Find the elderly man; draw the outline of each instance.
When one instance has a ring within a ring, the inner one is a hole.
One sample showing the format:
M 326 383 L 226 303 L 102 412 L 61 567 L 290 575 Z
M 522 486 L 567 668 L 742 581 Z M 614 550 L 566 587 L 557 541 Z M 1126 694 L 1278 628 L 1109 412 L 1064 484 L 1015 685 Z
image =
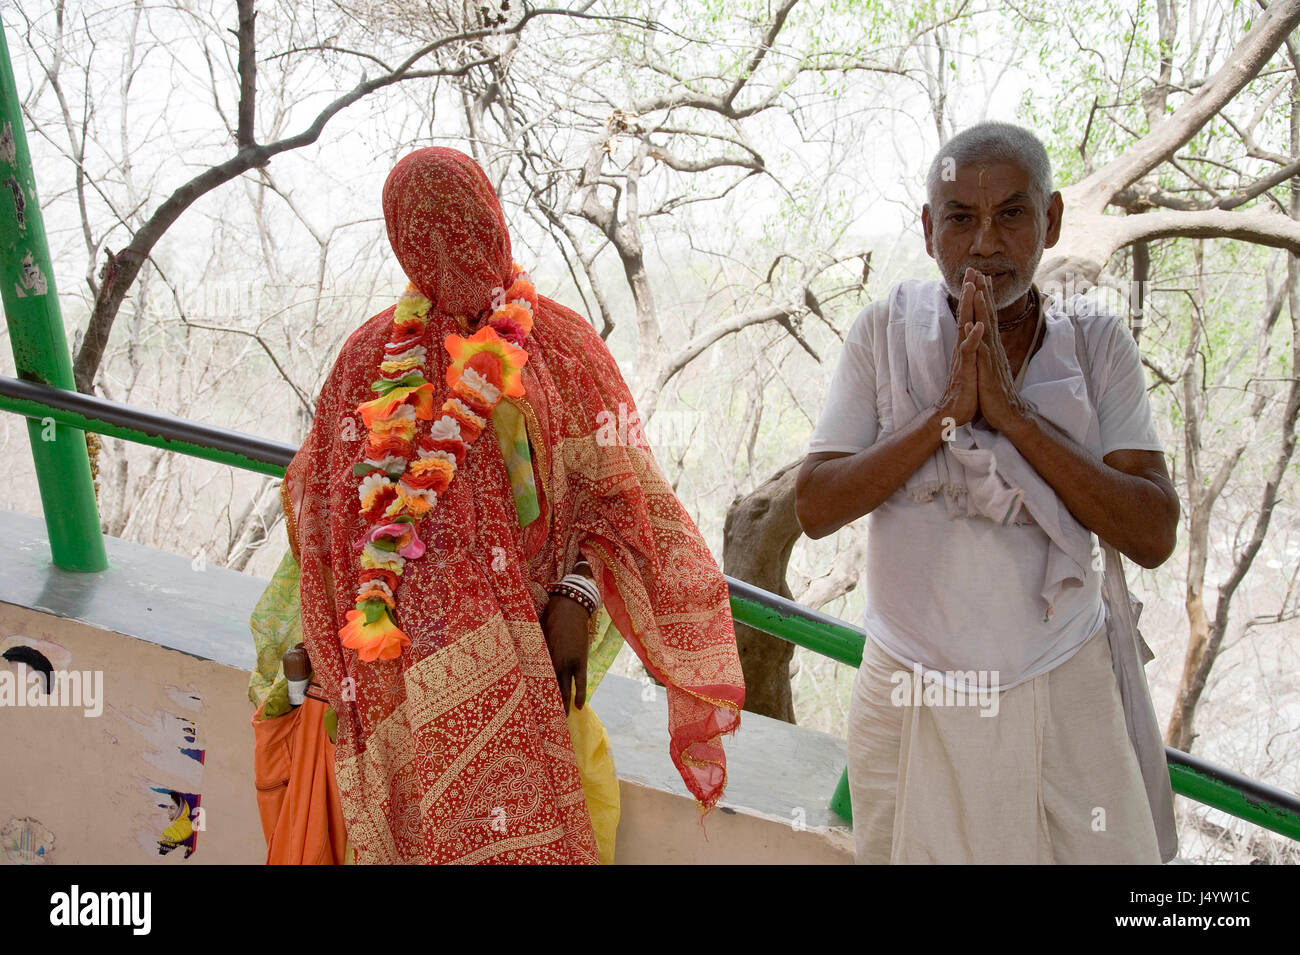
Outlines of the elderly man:
M 1160 565 L 1174 549 L 1179 506 L 1152 422 L 1137 345 L 1122 322 L 1107 314 L 1071 314 L 1032 283 L 1043 250 L 1058 241 L 1063 207 L 1045 149 L 1032 133 L 1008 123 L 982 123 L 952 138 L 932 161 L 922 219 L 925 242 L 944 279 L 902 282 L 855 318 L 797 483 L 797 515 L 807 535 L 818 539 L 869 513 L 865 651 L 850 709 L 849 770 L 858 862 L 1160 862 L 1156 825 L 1113 671 L 1095 535 L 1146 568 Z

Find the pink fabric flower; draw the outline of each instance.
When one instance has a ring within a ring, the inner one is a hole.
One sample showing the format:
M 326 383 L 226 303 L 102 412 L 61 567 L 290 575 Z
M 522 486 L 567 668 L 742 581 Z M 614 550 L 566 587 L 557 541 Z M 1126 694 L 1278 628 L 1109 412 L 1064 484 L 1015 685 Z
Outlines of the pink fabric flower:
M 363 547 L 365 542 L 375 542 L 382 538 L 391 538 L 397 542 L 397 554 L 407 559 L 418 559 L 425 551 L 425 546 L 418 536 L 416 528 L 413 523 L 401 521 L 373 528 L 363 539 Z

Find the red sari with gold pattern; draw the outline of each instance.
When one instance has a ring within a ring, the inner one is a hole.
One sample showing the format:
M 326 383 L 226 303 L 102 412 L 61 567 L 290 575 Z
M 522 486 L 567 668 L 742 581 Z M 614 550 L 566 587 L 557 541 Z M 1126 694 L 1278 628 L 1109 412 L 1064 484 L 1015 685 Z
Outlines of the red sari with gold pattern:
M 525 417 L 541 514 L 521 530 L 499 444 L 494 440 L 475 440 L 450 485 L 416 526 L 427 552 L 406 564 L 394 594 L 401 628 L 411 641 L 396 659 L 364 662 L 338 638 L 357 591 L 360 570 L 353 545 L 365 534 L 353 465 L 365 458 L 366 432 L 355 408 L 368 399 L 392 328 L 393 307 L 373 317 L 349 338 L 322 388 L 312 429 L 285 473 L 283 493 L 291 546 L 300 566 L 303 635 L 317 681 L 339 715 L 336 768 L 347 835 L 361 863 L 595 863 L 596 847 L 553 666 L 539 621 L 550 584 L 568 572 L 581 554 L 589 560 L 613 622 L 667 694 L 670 756 L 693 795 L 706 810 L 717 802 L 727 781 L 721 736 L 737 729 L 744 692 L 724 577 L 646 445 L 598 441 L 601 422 L 634 413 L 634 402 L 608 349 L 589 323 L 563 305 L 539 296 L 523 371 L 526 397 L 511 400 Z M 490 183 L 472 159 L 454 150 L 429 147 L 403 158 L 384 184 L 384 208 L 390 242 L 408 277 L 432 303 L 426 325 L 427 370 L 438 403 L 446 395 L 447 336 L 469 331 L 490 312 L 495 290 L 509 284 L 513 259 L 504 217 Z

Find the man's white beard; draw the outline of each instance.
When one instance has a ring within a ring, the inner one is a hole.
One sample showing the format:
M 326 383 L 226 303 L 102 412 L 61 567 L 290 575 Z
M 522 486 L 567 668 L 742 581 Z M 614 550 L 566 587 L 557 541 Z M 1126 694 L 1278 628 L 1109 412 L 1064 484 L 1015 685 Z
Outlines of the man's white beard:
M 1017 281 L 994 301 L 994 307 L 999 310 L 1008 307 L 1027 292 L 1032 284 L 1034 275 L 1043 255 L 1043 249 L 1039 248 L 1024 270 L 1016 270 Z M 939 263 L 944 280 L 951 295 L 960 302 L 967 265 L 961 265 L 949 270 L 943 263 Z M 1003 263 L 999 263 L 999 268 L 1003 268 Z

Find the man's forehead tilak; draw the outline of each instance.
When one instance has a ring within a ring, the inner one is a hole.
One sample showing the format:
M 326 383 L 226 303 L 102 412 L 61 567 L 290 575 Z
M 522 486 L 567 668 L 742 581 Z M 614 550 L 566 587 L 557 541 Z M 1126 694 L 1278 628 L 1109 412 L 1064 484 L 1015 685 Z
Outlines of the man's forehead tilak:
M 977 173 L 976 188 L 977 192 L 976 201 L 986 208 L 993 206 L 1004 206 L 1010 203 L 1023 201 L 1030 198 L 1028 193 L 1021 189 L 1014 189 L 1002 199 L 996 200 L 990 195 L 990 191 L 998 187 L 996 181 L 990 181 L 989 170 L 994 163 L 982 163 L 974 167 Z M 972 210 L 976 208 L 959 199 L 950 197 L 942 204 L 946 208 Z M 987 213 L 983 218 L 986 225 L 992 218 Z
M 988 188 L 985 178 L 988 167 L 982 163 L 978 168 L 977 191 L 979 201 L 986 211 L 982 219 L 982 226 L 988 228 L 991 224 L 991 217 L 987 211 L 989 204 Z

